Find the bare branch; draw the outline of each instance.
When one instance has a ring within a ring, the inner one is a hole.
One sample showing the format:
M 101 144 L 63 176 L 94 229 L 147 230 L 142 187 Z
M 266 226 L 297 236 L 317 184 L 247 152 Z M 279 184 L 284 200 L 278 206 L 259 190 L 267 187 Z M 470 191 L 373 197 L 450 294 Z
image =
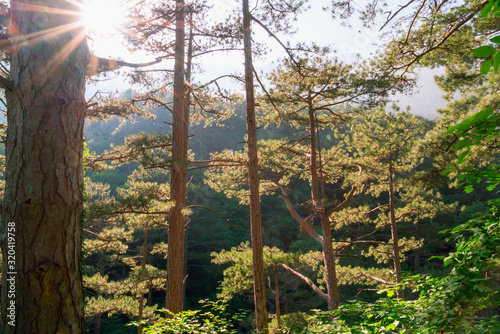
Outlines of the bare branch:
M 355 276 L 359 277 L 362 276 L 368 278 L 370 278 L 378 282 L 388 285 L 395 285 L 395 283 L 387 281 L 377 277 L 369 275 L 362 273 L 359 274 Z
M 321 290 L 312 280 L 295 270 L 284 264 L 281 264 L 282 267 L 296 276 L 301 279 L 311 287 L 315 293 L 317 293 L 320 297 L 326 301 L 328 301 L 328 295 Z
M 2 76 L 0 76 L 0 88 L 3 88 L 9 90 L 7 91 L 12 91 L 13 89 L 13 83 L 6 78 Z
M 401 213 L 397 218 L 396 216 L 396 220 L 400 220 L 401 219 L 405 216 L 406 216 L 415 211 L 416 211 L 416 208 L 411 208 L 411 209 L 403 213 Z
M 322 236 L 321 236 L 313 229 L 311 225 L 304 220 L 298 213 L 295 209 L 284 187 L 280 184 L 276 182 L 275 183 L 280 189 L 287 207 L 287 208 L 292 216 L 307 233 L 322 245 L 324 241 Z
M 231 223 L 229 219 L 225 218 L 223 215 L 212 209 L 208 207 L 200 205 L 189 205 L 191 206 L 187 206 L 187 208 L 200 208 L 205 209 L 213 213 L 219 217 L 230 225 L 238 229 L 240 228 L 240 227 Z
M 115 70 L 121 67 L 125 67 L 138 68 L 145 67 L 160 63 L 162 59 L 158 58 L 153 61 L 146 63 L 131 63 L 123 61 L 103 58 L 91 54 L 90 62 L 89 62 L 87 74 L 90 76 L 104 72 L 111 71 Z
M 388 207 L 390 205 L 388 204 L 383 204 L 385 205 L 380 205 L 368 211 L 362 212 L 361 214 L 365 215 L 369 215 L 369 214 L 378 210 L 384 207 Z
M 392 10 L 390 13 L 389 11 L 389 16 L 386 21 L 383 25 L 379 30 L 379 31 L 383 30 L 384 27 L 389 23 L 404 9 L 409 6 L 409 5 L 415 1 L 416 0 L 410 0 L 407 4 L 403 5 L 401 5 L 399 9 L 393 14 L 392 15 Z M 425 4 L 425 1 L 424 2 Z

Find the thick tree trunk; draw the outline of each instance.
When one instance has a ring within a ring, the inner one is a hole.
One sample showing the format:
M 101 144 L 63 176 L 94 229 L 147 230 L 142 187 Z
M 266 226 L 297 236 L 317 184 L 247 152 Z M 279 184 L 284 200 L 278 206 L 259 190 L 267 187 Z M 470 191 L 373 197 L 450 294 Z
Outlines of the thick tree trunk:
M 252 45 L 251 30 L 251 19 L 249 8 L 248 0 L 243 0 L 243 17 L 244 39 L 245 69 L 246 102 L 247 140 L 249 166 L 248 164 L 250 202 L 251 236 L 253 259 L 253 281 L 257 331 L 261 333 L 268 333 L 268 319 L 266 307 L 266 297 L 264 273 L 260 206 L 257 141 L 255 113 L 255 103 L 253 79 Z
M 184 265 L 185 251 L 184 247 L 185 243 L 185 218 L 183 211 L 186 201 L 187 175 L 187 158 L 188 140 L 189 110 L 186 108 L 184 76 L 185 42 L 184 17 L 185 15 L 184 0 L 176 0 L 176 33 L 175 56 L 173 123 L 172 148 L 172 154 L 173 164 L 171 172 L 171 198 L 175 203 L 169 216 L 168 239 L 167 277 L 167 287 L 166 304 L 168 309 L 174 313 L 179 313 L 183 310 L 184 298 Z
M 68 1 L 14 1 L 12 5 L 12 47 L 11 70 L 12 92 L 7 92 L 8 110 L 8 127 L 6 149 L 6 185 L 3 209 L 2 268 L 2 333 L 84 333 L 84 310 L 81 266 L 83 191 L 83 129 L 86 104 L 84 95 L 87 67 L 90 56 L 83 31 L 73 25 L 78 19 L 76 15 L 60 14 L 57 10 L 77 12 L 77 8 Z M 53 30 L 45 34 L 43 30 Z
M 388 174 L 389 190 L 389 207 L 390 211 L 391 231 L 393 247 L 393 251 L 394 269 L 397 283 L 400 283 L 402 279 L 402 275 L 400 255 L 400 250 L 397 229 L 396 219 L 395 214 L 394 191 L 393 164 L 392 166 L 392 155 L 389 155 L 389 170 Z M 397 290 L 396 293 L 398 298 L 404 299 L 404 294 L 402 290 Z
M 320 181 L 317 163 L 316 140 L 316 131 L 317 133 L 314 109 L 310 105 L 309 110 L 310 151 L 311 196 L 315 212 L 319 215 L 322 229 L 322 249 L 324 261 L 326 282 L 328 297 L 327 301 L 329 310 L 333 310 L 337 308 L 339 304 L 339 297 L 337 280 L 336 275 L 336 266 L 334 253 L 332 245 L 331 229 L 331 225 L 329 220 L 327 211 L 321 198 L 319 189 Z

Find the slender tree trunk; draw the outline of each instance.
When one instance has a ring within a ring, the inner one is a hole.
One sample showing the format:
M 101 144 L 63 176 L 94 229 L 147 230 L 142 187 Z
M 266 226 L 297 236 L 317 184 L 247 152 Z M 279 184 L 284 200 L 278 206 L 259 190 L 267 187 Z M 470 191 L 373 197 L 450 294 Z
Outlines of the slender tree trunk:
M 185 100 L 184 67 L 185 52 L 184 50 L 185 44 L 184 17 L 185 15 L 184 0 L 176 0 L 176 28 L 174 90 L 173 123 L 172 152 L 173 166 L 171 172 L 171 198 L 175 203 L 169 216 L 168 239 L 167 277 L 167 287 L 166 304 L 168 309 L 174 313 L 180 313 L 183 309 L 184 297 L 184 263 L 185 251 L 184 247 L 185 243 L 185 218 L 183 212 L 186 203 L 187 169 L 188 127 L 189 118 L 188 111 Z
M 243 17 L 244 39 L 245 69 L 246 103 L 246 110 L 248 158 L 248 164 L 250 202 L 251 236 L 253 259 L 253 281 L 257 331 L 263 333 L 268 333 L 268 319 L 266 307 L 266 297 L 264 273 L 262 236 L 261 227 L 260 199 L 259 190 L 258 161 L 257 142 L 255 112 L 255 103 L 253 79 L 252 45 L 251 30 L 251 19 L 249 8 L 248 0 L 243 0 Z
M 148 240 L 148 226 L 146 226 L 144 231 L 145 231 L 144 241 L 143 245 L 142 254 L 143 255 L 142 259 L 142 263 L 141 267 L 144 271 L 146 267 L 147 254 Z M 144 301 L 144 293 L 141 293 L 140 296 L 139 304 L 138 321 L 139 322 L 138 329 L 138 334 L 141 334 L 143 328 L 141 323 L 143 315 Z
M 339 297 L 338 287 L 336 275 L 336 262 L 331 240 L 332 240 L 330 222 L 328 218 L 324 213 L 320 217 L 323 234 L 323 242 L 322 249 L 324 260 L 326 284 L 327 288 L 328 298 L 328 302 L 327 300 L 329 310 L 334 310 L 338 308 L 340 302 Z
M 94 328 L 93 333 L 96 334 L 100 334 L 101 332 L 101 314 L 94 316 Z
M 11 4 L 12 16 L 12 41 L 10 77 L 14 90 L 7 92 L 8 114 L 8 124 L 6 148 L 6 187 L 3 205 L 2 242 L 2 319 L 0 331 L 5 334 L 14 333 L 84 333 L 84 310 L 81 266 L 83 194 L 83 129 L 86 106 L 85 95 L 85 77 L 90 56 L 82 28 L 71 25 L 78 20 L 77 15 L 59 14 L 57 10 L 77 12 L 77 8 L 68 1 L 41 0 L 35 1 L 12 0 Z M 54 31 L 44 35 L 43 30 Z
M 311 196 L 315 212 L 319 215 L 322 229 L 323 240 L 322 241 L 322 249 L 324 261 L 326 282 L 328 297 L 327 301 L 329 310 L 333 310 L 337 308 L 339 304 L 339 297 L 336 273 L 336 266 L 334 253 L 332 245 L 331 226 L 326 208 L 322 200 L 319 187 L 320 183 L 320 179 L 318 173 L 316 143 L 316 126 L 314 110 L 310 104 L 309 109 L 310 145 L 310 163 L 311 185 Z
M 274 276 L 274 280 L 275 288 L 274 290 L 275 300 L 276 315 L 277 321 L 277 332 L 280 332 L 281 326 L 281 315 L 280 300 L 280 296 L 279 283 L 278 274 L 275 266 L 273 264 L 272 268 Z
M 100 334 L 101 332 L 101 324 L 102 314 L 99 314 L 94 316 L 94 331 L 93 329 L 94 334 Z M 102 257 L 100 257 L 98 262 L 99 270 L 100 275 L 103 276 L 105 275 L 105 270 L 104 261 Z M 97 294 L 97 296 L 98 298 L 100 294 Z
M 153 304 L 153 288 L 151 287 L 148 288 L 147 304 L 148 306 L 152 306 Z
M 391 231 L 393 247 L 393 251 L 394 269 L 396 277 L 396 282 L 400 283 L 402 279 L 402 275 L 400 255 L 400 250 L 398 238 L 396 221 L 395 214 L 394 191 L 393 167 L 392 160 L 392 155 L 389 155 L 389 170 L 388 174 L 389 188 L 389 207 L 390 211 Z M 398 298 L 404 299 L 404 294 L 402 290 L 397 290 L 396 293 Z

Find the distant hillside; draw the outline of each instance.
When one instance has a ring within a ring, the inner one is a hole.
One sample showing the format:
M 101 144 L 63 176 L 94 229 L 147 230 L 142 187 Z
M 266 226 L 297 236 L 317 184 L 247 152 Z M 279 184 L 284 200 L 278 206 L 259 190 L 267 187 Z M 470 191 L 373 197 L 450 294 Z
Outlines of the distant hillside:
M 411 107 L 411 112 L 431 120 L 438 117 L 436 110 L 445 106 L 446 102 L 442 97 L 443 93 L 437 86 L 434 81 L 434 76 L 442 73 L 440 70 L 423 69 L 419 73 L 419 78 L 416 90 L 413 95 L 407 95 L 399 94 L 393 97 L 396 103 L 402 110 L 406 110 L 407 105 Z

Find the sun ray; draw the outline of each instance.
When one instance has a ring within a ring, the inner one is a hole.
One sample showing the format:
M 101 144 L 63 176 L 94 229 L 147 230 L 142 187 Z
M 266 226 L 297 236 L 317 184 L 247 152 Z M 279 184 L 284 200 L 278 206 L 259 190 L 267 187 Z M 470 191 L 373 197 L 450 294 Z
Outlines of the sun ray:
M 29 13 L 39 30 L 27 34 L 16 32 L 15 22 L 13 22 L 11 48 L 20 48 L 45 42 L 51 44 L 59 49 L 47 62 L 44 70 L 34 75 L 32 81 L 44 81 L 49 79 L 52 72 L 65 61 L 78 46 L 86 40 L 86 32 L 83 20 L 81 18 L 82 4 L 77 1 L 71 0 L 66 0 L 70 8 L 57 8 L 53 7 L 34 4 L 26 4 L 15 2 L 12 9 L 15 12 Z M 59 44 L 66 39 L 63 45 Z
M 0 46 L 5 47 L 19 48 L 45 42 L 51 44 L 58 49 L 58 53 L 54 55 L 52 59 L 48 60 L 45 73 L 40 73 L 35 77 L 44 77 L 69 56 L 78 45 L 83 42 L 90 33 L 91 40 L 105 53 L 116 48 L 116 36 L 122 29 L 127 15 L 123 5 L 123 1 L 115 0 L 66 0 L 66 8 L 56 7 L 47 1 L 48 5 L 14 2 L 11 10 L 17 13 L 17 18 L 28 14 L 35 24 L 36 30 L 29 33 L 16 32 L 15 21 L 12 27 L 12 39 Z M 66 44 L 60 45 L 60 38 L 69 40 Z M 100 41 L 108 38 L 107 44 Z M 65 33 L 70 36 L 64 37 Z
M 123 29 L 123 25 L 126 19 L 127 14 L 122 1 L 116 0 L 85 0 L 84 6 L 81 14 L 81 18 L 89 33 L 99 36 L 111 36 L 116 35 Z

